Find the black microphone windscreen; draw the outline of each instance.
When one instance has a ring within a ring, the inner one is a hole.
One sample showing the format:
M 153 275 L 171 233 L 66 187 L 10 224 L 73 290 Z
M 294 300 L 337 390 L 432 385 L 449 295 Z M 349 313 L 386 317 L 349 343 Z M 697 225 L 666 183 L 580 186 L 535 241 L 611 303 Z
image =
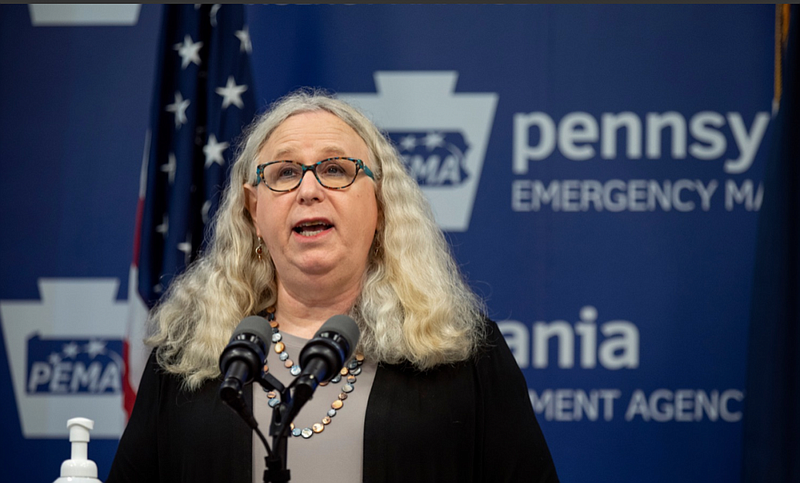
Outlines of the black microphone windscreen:
M 267 320 L 259 316 L 249 316 L 241 321 L 234 331 L 231 338 L 232 339 L 236 338 L 238 335 L 246 333 L 255 335 L 261 339 L 265 343 L 269 345 L 272 335 L 272 331 Z
M 350 317 L 346 315 L 335 315 L 327 320 L 316 333 L 314 338 L 318 337 L 323 333 L 328 331 L 337 333 L 341 336 L 346 339 L 350 347 L 351 352 L 354 350 L 360 337 L 360 331 L 356 322 Z

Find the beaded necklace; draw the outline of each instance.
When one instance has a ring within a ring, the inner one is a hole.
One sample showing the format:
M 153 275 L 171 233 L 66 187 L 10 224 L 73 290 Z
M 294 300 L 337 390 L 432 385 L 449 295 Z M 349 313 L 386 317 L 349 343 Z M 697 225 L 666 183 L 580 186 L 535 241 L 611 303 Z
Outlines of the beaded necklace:
M 327 425 L 331 423 L 332 419 L 343 406 L 348 394 L 354 391 L 357 376 L 361 373 L 364 357 L 362 353 L 357 353 L 330 382 L 336 385 L 346 377 L 342 390 L 332 404 L 326 415 L 321 421 L 302 429 L 291 424 L 291 432 L 294 437 L 310 438 L 316 433 L 321 433 Z M 275 318 L 275 306 L 266 309 L 266 318 L 272 329 L 272 341 L 274 345 L 274 350 L 292 376 L 297 377 L 301 372 L 300 366 L 291 359 L 282 340 L 283 337 L 279 330 L 279 325 Z M 273 409 L 281 403 L 279 392 L 263 389 L 267 392 L 268 404 Z M 269 366 L 264 364 L 264 373 L 269 373 Z M 321 383 L 320 386 L 327 386 L 329 383 Z

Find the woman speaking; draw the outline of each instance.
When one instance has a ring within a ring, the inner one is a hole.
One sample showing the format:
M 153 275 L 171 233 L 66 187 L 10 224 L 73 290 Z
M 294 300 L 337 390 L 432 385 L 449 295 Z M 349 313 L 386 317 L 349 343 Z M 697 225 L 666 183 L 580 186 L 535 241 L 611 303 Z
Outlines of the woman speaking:
M 245 317 L 261 314 L 269 321 L 273 338 L 264 370 L 288 386 L 300 371 L 296 360 L 303 346 L 332 315 L 347 314 L 357 322 L 361 333 L 355 356 L 331 383 L 319 387 L 297 417 L 288 444 L 287 462 L 293 482 L 465 482 L 558 481 L 552 459 L 530 403 L 526 382 L 496 324 L 485 317 L 483 306 L 464 281 L 419 187 L 407 173 L 397 151 L 373 123 L 351 106 L 324 93 L 304 88 L 279 100 L 249 127 L 214 222 L 209 249 L 174 281 L 150 315 L 148 344 L 154 348 L 142 379 L 131 418 L 122 437 L 107 482 L 261 482 L 266 450 L 250 429 L 218 396 L 220 381 L 219 358 L 237 324 Z M 244 394 L 260 426 L 268 427 L 277 395 L 250 384 Z

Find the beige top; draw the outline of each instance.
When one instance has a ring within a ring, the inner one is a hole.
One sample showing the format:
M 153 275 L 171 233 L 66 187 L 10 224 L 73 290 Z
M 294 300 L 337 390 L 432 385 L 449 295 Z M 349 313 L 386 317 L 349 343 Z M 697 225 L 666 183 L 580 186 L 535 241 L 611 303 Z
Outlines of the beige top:
M 365 360 L 360 367 L 362 371 L 353 385 L 354 389 L 343 402 L 343 406 L 320 433 L 315 433 L 308 439 L 290 436 L 287 445 L 287 467 L 291 472 L 291 483 L 325 482 L 330 483 L 350 483 L 362 481 L 364 424 L 366 408 L 376 369 L 375 362 Z M 311 428 L 314 423 L 321 423 L 347 381 L 343 378 L 339 383 L 319 387 L 294 420 L 295 428 Z M 272 439 L 268 433 L 273 411 L 268 404 L 267 393 L 256 383 L 253 388 L 253 411 L 260 428 L 271 447 Z M 269 372 L 287 387 L 294 378 L 274 350 L 276 344 L 272 344 L 267 359 Z M 266 450 L 257 435 L 253 431 L 253 483 L 262 483 L 265 464 Z M 289 359 L 296 362 L 301 350 L 308 340 L 300 338 L 281 332 Z

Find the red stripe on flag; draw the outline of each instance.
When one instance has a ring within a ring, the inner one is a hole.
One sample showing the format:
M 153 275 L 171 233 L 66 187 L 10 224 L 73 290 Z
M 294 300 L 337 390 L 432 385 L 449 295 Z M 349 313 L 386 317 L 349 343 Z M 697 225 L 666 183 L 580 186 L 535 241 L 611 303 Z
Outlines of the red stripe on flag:
M 135 401 L 136 394 L 130 382 L 129 375 L 130 349 L 128 340 L 123 340 L 123 358 L 125 362 L 124 374 L 122 378 L 123 392 L 123 405 L 127 418 L 130 419 Z
M 139 264 L 139 258 L 141 239 L 141 229 L 145 200 L 141 196 L 138 200 L 137 207 L 136 220 L 135 224 L 133 250 L 133 258 L 132 265 L 138 268 Z
M 130 342 L 128 334 L 132 332 L 129 326 L 126 336 L 123 340 L 123 351 L 122 355 L 124 364 L 122 382 L 123 406 L 127 419 L 130 419 L 136 397 L 136 392 L 131 383 L 131 359 Z M 131 270 L 137 269 L 139 264 L 139 259 L 141 239 L 141 229 L 145 200 L 141 196 L 138 200 L 134 235 L 133 252 L 133 257 L 131 266 Z M 139 289 L 129 287 L 129 304 L 135 302 L 131 300 L 131 295 L 137 293 Z M 138 281 L 129 276 L 129 283 L 138 283 Z

